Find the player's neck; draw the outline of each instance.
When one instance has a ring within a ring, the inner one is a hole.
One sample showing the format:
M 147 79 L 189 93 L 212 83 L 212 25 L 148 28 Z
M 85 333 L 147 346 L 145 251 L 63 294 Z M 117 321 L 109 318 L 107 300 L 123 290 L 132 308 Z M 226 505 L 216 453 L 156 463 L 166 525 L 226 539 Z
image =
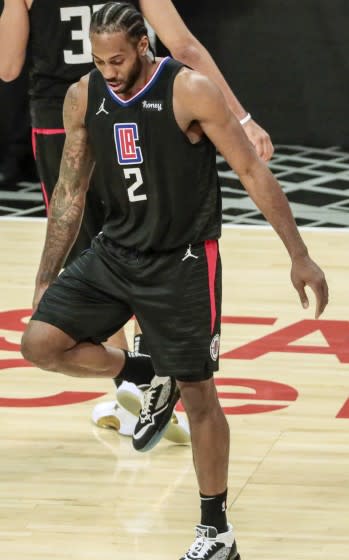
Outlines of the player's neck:
M 147 84 L 149 82 L 156 71 L 162 59 L 163 58 L 157 58 L 153 59 L 148 56 L 146 56 L 142 62 L 142 69 L 138 79 L 132 88 L 127 92 L 119 95 L 122 99 L 126 101 L 139 93 Z

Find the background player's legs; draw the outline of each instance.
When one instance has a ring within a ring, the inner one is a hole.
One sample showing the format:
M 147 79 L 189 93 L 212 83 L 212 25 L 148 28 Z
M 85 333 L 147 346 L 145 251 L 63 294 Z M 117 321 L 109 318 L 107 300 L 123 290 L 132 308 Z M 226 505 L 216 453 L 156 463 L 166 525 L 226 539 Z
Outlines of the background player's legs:
M 61 159 L 65 138 L 65 133 L 63 128 L 33 128 L 32 133 L 32 145 L 34 157 L 41 185 L 44 202 L 48 211 L 48 204 L 52 196 L 53 190 L 58 179 Z
M 37 177 L 32 154 L 30 148 L 30 124 L 28 102 L 28 69 L 26 63 L 20 75 L 14 82 L 7 83 L 0 81 L 0 104 L 1 108 L 0 121 L 0 186 L 8 188 L 14 186 L 17 182 L 22 180 L 37 181 Z M 3 2 L 0 1 L 0 13 L 1 11 Z
M 134 351 L 137 352 L 144 354 L 149 354 L 148 348 L 145 342 L 144 336 L 140 326 L 137 320 L 138 319 L 135 319 L 134 330 Z
M 113 335 L 112 336 L 108 338 L 107 345 L 111 346 L 115 348 L 119 348 L 124 350 L 128 350 L 129 348 L 124 328 L 122 328 Z

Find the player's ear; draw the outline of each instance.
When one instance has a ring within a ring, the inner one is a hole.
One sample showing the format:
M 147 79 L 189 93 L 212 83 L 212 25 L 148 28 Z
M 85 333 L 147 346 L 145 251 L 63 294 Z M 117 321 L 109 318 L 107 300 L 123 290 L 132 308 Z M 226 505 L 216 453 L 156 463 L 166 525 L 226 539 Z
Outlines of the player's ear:
M 149 40 L 147 36 L 145 34 L 139 41 L 137 47 L 138 52 L 140 56 L 146 56 L 147 53 L 149 48 Z

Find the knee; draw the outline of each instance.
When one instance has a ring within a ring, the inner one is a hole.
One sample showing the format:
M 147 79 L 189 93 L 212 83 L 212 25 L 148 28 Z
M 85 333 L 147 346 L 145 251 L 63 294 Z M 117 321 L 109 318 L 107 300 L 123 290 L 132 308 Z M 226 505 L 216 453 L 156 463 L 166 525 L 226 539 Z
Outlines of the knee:
M 178 382 L 180 390 L 182 403 L 190 420 L 201 422 L 203 419 L 216 413 L 220 406 L 213 378 L 206 381 L 189 383 L 183 382 Z
M 30 362 L 41 369 L 52 371 L 57 371 L 57 353 L 54 351 L 49 343 L 45 334 L 38 329 L 32 329 L 30 323 L 22 336 L 21 345 L 21 352 L 23 357 Z

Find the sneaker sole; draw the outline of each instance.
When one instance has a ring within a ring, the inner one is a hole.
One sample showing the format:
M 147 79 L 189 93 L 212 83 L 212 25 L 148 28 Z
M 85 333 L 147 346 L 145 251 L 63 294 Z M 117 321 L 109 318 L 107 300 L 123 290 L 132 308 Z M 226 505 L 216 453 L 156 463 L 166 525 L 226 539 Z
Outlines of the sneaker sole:
M 163 437 L 173 443 L 184 445 L 190 442 L 190 434 L 189 429 L 182 420 L 182 423 L 174 413 L 165 428 L 160 433 L 159 438 L 152 446 L 152 447 Z M 138 394 L 139 389 L 136 389 L 134 393 L 129 390 L 118 389 L 117 394 L 117 400 L 120 405 L 133 415 L 138 417 L 141 410 L 141 403 Z M 148 445 L 144 450 L 144 451 L 148 450 Z
M 132 436 L 136 422 L 136 418 L 128 412 L 118 407 L 116 401 L 98 403 L 93 409 L 91 417 L 94 424 L 100 428 L 107 429 L 112 429 L 123 436 Z
M 141 402 L 139 397 L 131 391 L 119 389 L 116 394 L 118 404 L 135 416 L 138 417 L 141 409 Z
M 120 429 L 120 420 L 111 414 L 110 416 L 105 416 L 100 418 L 96 421 L 96 425 L 101 428 L 109 429 L 113 429 L 117 431 L 121 430 Z

